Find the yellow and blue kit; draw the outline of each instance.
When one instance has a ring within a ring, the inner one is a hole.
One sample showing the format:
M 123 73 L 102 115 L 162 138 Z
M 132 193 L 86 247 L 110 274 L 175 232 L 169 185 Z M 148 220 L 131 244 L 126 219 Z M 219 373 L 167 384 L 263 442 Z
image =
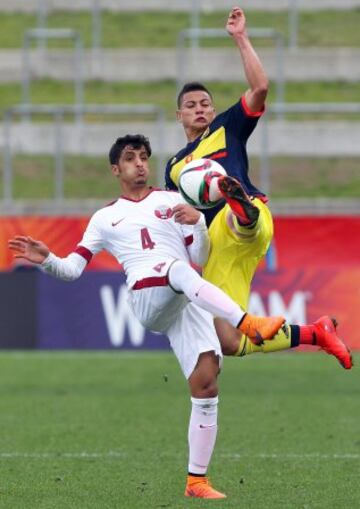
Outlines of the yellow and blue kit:
M 222 203 L 214 208 L 203 211 L 207 221 L 211 243 L 211 249 L 209 259 L 203 270 L 204 278 L 220 287 L 246 310 L 248 304 L 251 282 L 257 266 L 269 247 L 273 233 L 273 224 L 271 214 L 266 204 L 266 196 L 253 185 L 249 177 L 249 165 L 246 147 L 247 141 L 263 112 L 252 112 L 247 105 L 244 95 L 241 100 L 224 112 L 216 116 L 203 134 L 194 141 L 189 143 L 172 158 L 167 162 L 165 177 L 167 188 L 176 190 L 180 173 L 183 167 L 193 159 L 204 158 L 215 159 L 224 167 L 228 175 L 236 178 L 242 185 L 247 194 L 254 199 L 254 203 L 260 210 L 258 222 L 254 228 L 241 227 L 231 213 L 229 205 Z
M 246 146 L 247 141 L 256 126 L 263 111 L 254 113 L 248 108 L 244 95 L 240 101 L 216 117 L 202 135 L 182 149 L 166 165 L 166 186 L 170 189 L 176 189 L 180 173 L 185 164 L 194 159 L 203 158 L 215 159 L 224 167 L 228 174 L 238 180 L 260 211 L 258 220 L 254 228 L 241 226 L 228 205 L 223 203 L 214 208 L 203 211 L 207 221 L 211 243 L 210 255 L 206 265 L 203 269 L 203 276 L 209 281 L 220 287 L 229 295 L 246 311 L 250 294 L 251 282 L 258 264 L 269 248 L 273 233 L 273 223 L 271 213 L 266 204 L 267 200 L 265 195 L 253 185 L 249 177 L 249 167 Z M 324 350 L 336 356 L 344 367 L 350 368 L 352 364 L 350 354 L 336 335 L 336 326 L 330 339 L 327 331 L 333 327 L 328 317 L 321 317 L 314 325 L 302 326 L 284 324 L 279 330 L 272 340 L 265 340 L 262 345 L 254 345 L 250 339 L 242 334 L 235 355 L 241 356 L 257 352 L 267 353 L 294 347 L 300 344 L 314 344 L 315 339 Z M 334 352 L 339 351 L 339 343 L 347 360 Z

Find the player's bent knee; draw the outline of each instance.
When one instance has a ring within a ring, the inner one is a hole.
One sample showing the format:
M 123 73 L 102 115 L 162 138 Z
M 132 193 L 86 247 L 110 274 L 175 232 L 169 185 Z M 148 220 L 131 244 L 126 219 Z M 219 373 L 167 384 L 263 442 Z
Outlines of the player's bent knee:
M 202 353 L 199 357 L 198 362 L 193 372 L 189 378 L 188 381 L 191 393 L 193 397 L 202 398 L 209 398 L 216 397 L 218 393 L 217 377 L 220 371 L 218 355 L 217 357 L 213 351 Z
M 218 396 L 218 388 L 217 383 L 215 383 L 205 384 L 207 383 L 193 386 L 190 385 L 190 390 L 192 397 L 199 398 L 213 398 L 217 396 Z

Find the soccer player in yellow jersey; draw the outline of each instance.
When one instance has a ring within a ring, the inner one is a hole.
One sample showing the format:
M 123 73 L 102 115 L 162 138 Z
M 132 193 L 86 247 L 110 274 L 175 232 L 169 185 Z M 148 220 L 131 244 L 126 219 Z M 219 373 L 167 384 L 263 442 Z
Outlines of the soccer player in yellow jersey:
M 185 84 L 178 97 L 177 119 L 182 124 L 188 141 L 187 145 L 168 161 L 165 176 L 167 189 L 177 189 L 179 175 L 184 165 L 194 159 L 207 158 L 216 160 L 225 168 L 228 176 L 218 178 L 219 193 L 227 202 L 205 211 L 211 242 L 211 253 L 203 272 L 203 277 L 221 288 L 246 310 L 248 305 L 251 283 L 257 266 L 268 250 L 273 234 L 273 223 L 266 196 L 253 185 L 249 177 L 249 167 L 246 147 L 247 141 L 264 111 L 268 87 L 268 77 L 248 37 L 244 12 L 238 7 L 234 7 L 228 17 L 226 28 L 239 50 L 249 88 L 234 105 L 224 112 L 216 115 L 212 95 L 202 83 L 194 82 Z M 257 345 L 244 335 L 242 337 L 224 321 L 216 319 L 215 323 L 224 354 L 241 356 L 250 353 L 276 351 L 304 344 L 320 345 L 327 352 L 336 356 L 345 368 L 351 368 L 351 355 L 336 333 L 336 323 L 328 317 L 322 317 L 313 324 L 308 326 L 284 325 L 273 339 L 261 342 Z

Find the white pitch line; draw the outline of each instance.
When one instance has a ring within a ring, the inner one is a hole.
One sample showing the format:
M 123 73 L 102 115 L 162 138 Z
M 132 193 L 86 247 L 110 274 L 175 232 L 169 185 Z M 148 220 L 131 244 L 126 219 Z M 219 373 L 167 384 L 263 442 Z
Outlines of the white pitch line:
M 234 459 L 250 458 L 261 459 L 282 459 L 280 460 L 289 459 L 353 459 L 357 460 L 360 459 L 360 454 L 344 453 L 323 454 L 321 453 L 308 453 L 302 454 L 292 453 L 288 454 L 268 453 L 251 454 L 229 453 L 224 453 L 219 455 L 223 458 Z
M 90 459 L 119 458 L 123 458 L 127 456 L 127 453 L 112 451 L 106 453 L 88 452 L 63 452 L 59 453 L 49 452 L 39 453 L 5 452 L 0 452 L 0 458 L 4 459 L 9 458 L 50 459 L 74 458 L 77 459 Z
M 110 350 L 87 350 L 43 350 L 21 351 L 2 351 L 0 354 L 0 360 L 7 359 L 14 359 L 18 360 L 31 359 L 67 360 L 100 359 L 108 360 L 109 359 L 122 361 L 123 360 L 144 358 L 149 359 L 159 356 L 172 356 L 171 350 L 156 350 L 152 351 L 136 350 L 124 350 L 118 349 Z
M 129 456 L 128 452 L 113 451 L 103 452 L 90 452 L 85 451 L 81 452 L 37 452 L 0 452 L 0 459 L 11 459 L 15 458 L 26 459 L 99 459 L 124 458 Z M 306 460 L 340 460 L 347 459 L 356 460 L 360 460 L 360 454 L 342 453 L 325 454 L 319 453 L 298 454 L 294 453 L 289 454 L 267 453 L 252 454 L 226 453 L 220 453 L 218 456 L 225 459 L 239 460 L 248 458 L 253 459 L 270 459 L 289 460 L 293 459 Z M 169 455 L 165 454 L 165 456 L 175 456 L 173 455 Z

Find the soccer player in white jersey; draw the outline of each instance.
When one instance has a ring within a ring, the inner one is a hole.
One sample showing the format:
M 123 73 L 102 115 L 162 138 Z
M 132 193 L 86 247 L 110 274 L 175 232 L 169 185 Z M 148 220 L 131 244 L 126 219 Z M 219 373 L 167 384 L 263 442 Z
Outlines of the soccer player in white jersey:
M 189 463 L 185 496 L 204 498 L 224 498 L 225 495 L 212 488 L 206 475 L 214 447 L 217 433 L 218 392 L 217 381 L 222 355 L 221 348 L 213 323 L 213 315 L 221 317 L 254 339 L 271 339 L 283 321 L 282 317 L 267 318 L 255 317 L 245 313 L 221 290 L 202 279 L 189 263 L 201 265 L 206 261 L 209 249 L 209 240 L 203 214 L 184 203 L 179 193 L 152 188 L 147 185 L 149 171 L 148 160 L 151 154 L 150 144 L 146 138 L 140 135 L 128 135 L 117 139 L 110 151 L 109 157 L 113 174 L 119 179 L 122 191 L 120 198 L 108 206 L 99 210 L 92 216 L 82 240 L 73 253 L 64 259 L 52 254 L 44 243 L 25 236 L 17 236 L 9 242 L 9 247 L 15 252 L 15 256 L 41 265 L 46 272 L 65 280 L 74 280 L 80 276 L 93 255 L 104 249 L 114 255 L 125 270 L 130 303 L 137 317 L 146 328 L 166 333 L 183 372 L 189 383 L 192 405 L 188 436 L 189 446 Z

